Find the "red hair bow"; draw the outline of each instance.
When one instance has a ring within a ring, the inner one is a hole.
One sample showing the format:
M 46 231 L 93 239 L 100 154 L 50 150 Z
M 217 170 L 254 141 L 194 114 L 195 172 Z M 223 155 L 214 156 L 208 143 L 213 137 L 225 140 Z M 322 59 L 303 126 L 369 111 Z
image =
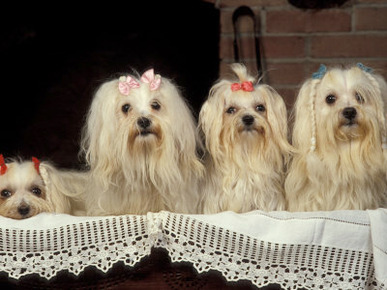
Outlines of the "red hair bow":
M 0 154 L 0 175 L 4 175 L 6 172 L 8 168 L 5 162 L 4 158 L 2 154 Z M 39 168 L 40 162 L 36 157 L 32 157 L 32 162 L 34 163 L 34 167 L 36 171 L 40 174 L 40 172 Z
M 35 170 L 36 170 L 38 174 L 40 174 L 39 165 L 40 167 L 40 162 L 36 157 L 32 157 L 32 161 L 34 164 Z
M 243 91 L 250 92 L 254 90 L 254 89 L 253 85 L 251 81 L 245 81 L 241 83 L 235 83 L 231 84 L 231 90 L 234 92 L 242 89 Z
M 6 173 L 7 169 L 7 168 L 4 158 L 2 154 L 0 154 L 0 175 L 2 175 Z

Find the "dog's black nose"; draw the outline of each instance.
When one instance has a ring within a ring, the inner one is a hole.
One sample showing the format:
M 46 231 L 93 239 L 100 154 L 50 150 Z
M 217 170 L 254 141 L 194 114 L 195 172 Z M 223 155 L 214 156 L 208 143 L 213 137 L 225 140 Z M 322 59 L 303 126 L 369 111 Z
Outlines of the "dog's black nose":
M 251 115 L 246 115 L 242 117 L 242 122 L 247 126 L 252 125 L 254 122 L 254 117 Z
M 151 120 L 145 117 L 142 117 L 138 119 L 137 122 L 138 126 L 139 126 L 144 129 L 148 128 L 151 124 Z
M 19 209 L 17 209 L 19 214 L 23 216 L 28 215 L 30 211 L 30 207 L 27 205 L 22 205 L 17 208 Z
M 356 117 L 357 113 L 356 109 L 353 107 L 348 107 L 344 108 L 342 113 L 345 118 L 349 120 L 352 120 Z

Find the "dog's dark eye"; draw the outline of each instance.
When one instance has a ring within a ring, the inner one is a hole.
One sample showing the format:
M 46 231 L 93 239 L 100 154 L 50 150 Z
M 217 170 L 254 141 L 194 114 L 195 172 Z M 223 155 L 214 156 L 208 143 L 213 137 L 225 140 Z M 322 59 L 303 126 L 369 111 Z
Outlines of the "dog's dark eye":
M 331 104 L 335 103 L 336 99 L 337 98 L 333 95 L 328 95 L 326 98 L 326 102 L 327 104 Z
M 125 114 L 129 112 L 127 111 L 129 111 L 131 107 L 130 104 L 124 104 L 121 109 Z
M 356 91 L 355 97 L 359 104 L 363 104 L 364 102 L 364 98 L 360 95 L 362 94 L 360 94 L 357 92 Z
M 230 114 L 234 114 L 236 112 L 236 108 L 234 107 L 229 107 L 226 111 L 226 113 Z
M 256 109 L 257 112 L 265 112 L 266 109 L 264 105 L 260 104 L 258 105 L 257 105 L 255 109 Z
M 154 101 L 153 103 L 152 101 L 151 108 L 157 111 L 160 110 L 161 106 L 159 103 L 160 102 Z
M 11 191 L 10 191 L 6 189 L 5 189 L 3 190 L 2 190 L 0 194 L 2 198 L 3 197 L 4 198 L 8 198 L 12 195 Z
M 31 192 L 37 196 L 40 196 L 42 193 L 41 189 L 37 187 L 35 187 L 31 189 Z

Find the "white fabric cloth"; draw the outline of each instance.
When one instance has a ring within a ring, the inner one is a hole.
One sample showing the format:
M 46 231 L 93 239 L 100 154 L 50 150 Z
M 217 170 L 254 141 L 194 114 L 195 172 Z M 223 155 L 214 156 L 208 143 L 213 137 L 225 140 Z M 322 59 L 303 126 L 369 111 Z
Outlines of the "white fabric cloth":
M 34 273 L 51 280 L 58 272 L 65 270 L 78 276 L 87 266 L 93 266 L 106 273 L 117 262 L 122 261 L 126 264 L 132 266 L 150 253 L 152 247 L 166 248 L 173 262 L 187 261 L 191 263 L 199 273 L 217 269 L 229 281 L 247 279 L 259 287 L 275 282 L 287 289 L 295 289 L 302 287 L 311 289 L 386 289 L 387 281 L 387 209 L 365 211 L 345 211 L 301 213 L 255 211 L 243 214 L 228 212 L 211 215 L 186 215 L 163 212 L 144 215 L 130 215 L 103 217 L 77 217 L 44 213 L 25 220 L 16 220 L 0 217 L 0 270 L 17 279 L 23 276 Z

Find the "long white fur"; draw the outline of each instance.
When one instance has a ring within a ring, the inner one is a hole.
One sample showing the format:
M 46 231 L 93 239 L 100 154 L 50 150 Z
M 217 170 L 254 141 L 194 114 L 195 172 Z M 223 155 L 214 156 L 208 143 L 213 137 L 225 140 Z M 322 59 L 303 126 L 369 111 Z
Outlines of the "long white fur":
M 285 184 L 287 204 L 290 211 L 349 210 L 360 210 L 377 208 L 386 206 L 387 197 L 386 158 L 385 141 L 386 135 L 385 102 L 387 97 L 386 83 L 380 76 L 368 73 L 355 66 L 343 69 L 337 68 L 329 69 L 322 79 L 308 79 L 301 88 L 294 107 L 294 114 L 295 118 L 292 141 L 297 151 L 294 155 Z M 342 110 L 346 107 L 356 107 L 358 125 L 354 127 L 341 126 L 343 121 Z M 336 95 L 337 99 L 333 105 L 326 104 L 325 98 L 330 94 Z M 356 101 L 356 91 L 364 98 L 364 103 Z M 315 145 L 310 143 L 315 138 Z
M 8 169 L 5 174 L 0 176 L 0 190 L 6 189 L 11 191 L 12 195 L 8 198 L 0 197 L 2 200 L 0 207 L 0 215 L 12 218 L 18 219 L 30 217 L 38 214 L 42 212 L 65 213 L 66 214 L 80 215 L 84 214 L 84 202 L 82 198 L 85 184 L 86 174 L 79 172 L 58 169 L 48 162 L 42 162 L 39 167 L 40 175 L 37 171 L 33 162 L 29 161 L 20 161 L 12 158 L 7 164 Z M 30 207 L 30 211 L 27 215 L 23 216 L 18 212 L 18 207 L 22 205 Z M 38 197 L 31 192 L 32 187 L 39 187 L 43 193 Z
M 83 171 L 63 169 L 59 169 L 49 162 L 43 161 L 40 165 L 40 174 L 43 178 L 48 196 L 48 201 L 53 205 L 55 213 L 64 213 L 78 216 L 82 216 L 86 215 L 85 202 L 85 193 L 87 181 L 89 176 L 89 172 Z
M 94 215 L 142 214 L 164 210 L 186 213 L 197 213 L 198 199 L 197 180 L 204 173 L 204 168 L 197 155 L 197 149 L 200 144 L 194 118 L 191 111 L 175 85 L 169 79 L 163 78 L 159 90 L 151 91 L 148 84 L 140 82 L 137 76 L 140 88 L 131 89 L 128 96 L 122 95 L 118 89 L 118 78 L 102 84 L 94 96 L 83 132 L 82 143 L 82 148 L 91 170 L 87 190 L 86 200 L 87 214 Z M 152 129 L 158 134 L 145 137 L 137 136 L 139 129 L 136 124 L 139 117 L 146 117 L 152 120 Z M 131 109 L 126 116 L 121 109 L 124 104 L 130 104 Z M 152 110 L 151 105 L 156 100 L 161 106 L 160 111 Z
M 207 174 L 202 188 L 203 196 L 202 206 L 204 213 L 214 213 L 229 210 L 236 212 L 245 212 L 257 209 L 268 211 L 280 210 L 284 209 L 285 203 L 283 188 L 285 162 L 292 150 L 287 137 L 287 115 L 285 105 L 281 97 L 274 89 L 267 85 L 256 85 L 254 92 L 237 91 L 232 93 L 231 86 L 233 82 L 256 81 L 253 77 L 248 74 L 244 65 L 234 63 L 231 67 L 237 77 L 234 81 L 223 79 L 216 83 L 211 89 L 207 101 L 203 104 L 199 117 L 199 127 L 204 137 L 207 153 L 206 164 Z M 257 130 L 249 132 L 243 131 L 243 125 L 241 119 L 246 113 L 255 117 L 254 126 Z M 231 105 L 237 107 L 238 111 L 232 115 L 226 113 L 227 108 Z M 255 107 L 259 104 L 265 105 L 266 109 L 264 113 L 256 112 Z

